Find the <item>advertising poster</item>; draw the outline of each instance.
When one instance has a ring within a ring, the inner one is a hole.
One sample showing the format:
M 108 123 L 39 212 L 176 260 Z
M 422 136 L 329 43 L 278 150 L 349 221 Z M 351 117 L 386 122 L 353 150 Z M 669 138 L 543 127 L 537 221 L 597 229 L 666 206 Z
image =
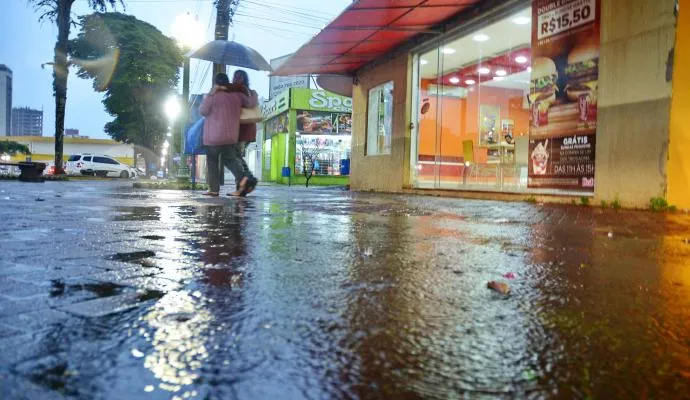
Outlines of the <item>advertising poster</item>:
M 277 134 L 287 133 L 289 129 L 289 116 L 287 112 L 279 115 L 268 120 L 265 124 L 265 136 L 267 139 L 272 137 Z
M 479 144 L 482 146 L 499 142 L 499 133 L 498 128 L 500 113 L 500 107 L 492 105 L 480 105 L 480 139 Z
M 350 135 L 352 132 L 352 121 L 351 114 L 347 113 L 336 113 L 315 111 L 303 110 L 297 110 L 297 132 L 304 134 L 313 134 Z
M 596 143 L 598 70 L 600 41 L 600 0 L 534 0 L 533 5 L 532 45 L 532 67 L 530 89 L 528 100 L 531 114 L 529 151 L 528 188 L 548 188 L 590 192 L 594 190 L 595 153 Z

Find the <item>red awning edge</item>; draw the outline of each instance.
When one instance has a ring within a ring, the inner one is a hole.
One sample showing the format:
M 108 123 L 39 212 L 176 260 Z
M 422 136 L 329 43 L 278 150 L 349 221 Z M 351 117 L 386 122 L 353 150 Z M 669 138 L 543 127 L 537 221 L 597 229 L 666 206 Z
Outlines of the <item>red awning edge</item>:
M 432 29 L 481 0 L 358 0 L 349 6 L 327 26 L 303 46 L 270 75 L 283 76 L 309 74 L 352 75 L 360 68 L 394 49 L 403 43 L 421 34 L 442 33 Z

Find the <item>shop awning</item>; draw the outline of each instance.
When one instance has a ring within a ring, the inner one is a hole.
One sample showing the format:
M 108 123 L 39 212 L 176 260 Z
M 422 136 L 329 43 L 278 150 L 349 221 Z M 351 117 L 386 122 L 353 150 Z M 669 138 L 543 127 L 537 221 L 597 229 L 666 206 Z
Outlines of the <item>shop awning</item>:
M 285 76 L 303 74 L 351 74 L 358 69 L 417 35 L 425 33 L 434 33 L 433 28 L 481 0 L 357 0 L 276 70 L 273 75 Z

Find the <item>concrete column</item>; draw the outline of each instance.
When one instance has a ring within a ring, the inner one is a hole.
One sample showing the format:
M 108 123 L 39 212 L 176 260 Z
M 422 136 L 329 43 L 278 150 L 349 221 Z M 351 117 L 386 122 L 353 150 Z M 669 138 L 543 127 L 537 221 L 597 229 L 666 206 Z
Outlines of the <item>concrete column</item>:
M 596 179 L 595 196 L 597 201 L 602 200 L 611 201 L 617 199 L 625 206 L 646 207 L 652 197 L 665 197 L 667 186 L 667 164 L 669 136 L 669 118 L 671 106 L 671 84 L 667 79 L 667 63 L 675 38 L 674 0 L 602 0 L 601 43 L 599 87 L 599 103 L 596 158 Z

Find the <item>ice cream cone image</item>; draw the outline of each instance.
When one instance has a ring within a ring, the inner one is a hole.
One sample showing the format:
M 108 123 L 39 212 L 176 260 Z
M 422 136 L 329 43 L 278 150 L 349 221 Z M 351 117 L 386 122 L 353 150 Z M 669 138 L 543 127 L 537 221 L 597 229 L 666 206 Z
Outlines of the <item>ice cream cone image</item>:
M 534 149 L 531 155 L 533 171 L 534 175 L 546 175 L 549 155 L 547 150 L 548 144 L 548 138 L 544 143 L 540 142 Z

